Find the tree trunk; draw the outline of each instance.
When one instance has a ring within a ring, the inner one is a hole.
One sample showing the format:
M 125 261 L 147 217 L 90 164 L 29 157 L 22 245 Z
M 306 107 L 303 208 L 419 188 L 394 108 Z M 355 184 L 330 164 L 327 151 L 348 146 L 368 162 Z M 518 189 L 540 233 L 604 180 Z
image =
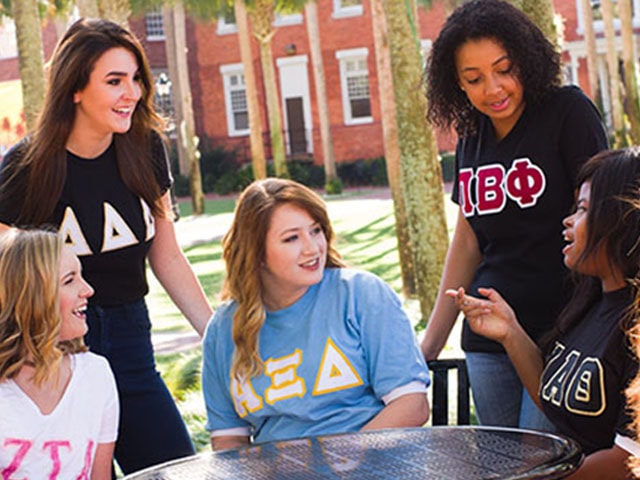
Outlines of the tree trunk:
M 638 94 L 638 73 L 634 41 L 632 18 L 631 0 L 618 0 L 618 16 L 621 23 L 622 45 L 622 55 L 624 70 L 624 90 L 626 112 L 628 117 L 630 126 L 631 142 L 633 144 L 640 142 L 640 108 Z
M 619 62 L 615 44 L 615 34 L 613 20 L 613 8 L 611 0 L 601 0 L 601 8 L 603 19 L 605 37 L 607 45 L 607 59 L 609 78 L 610 99 L 614 134 L 614 141 L 612 146 L 616 148 L 624 146 L 626 144 L 624 131 L 623 114 L 621 103 L 619 76 Z
M 558 33 L 555 26 L 554 17 L 554 11 L 553 0 L 521 0 L 521 9 L 540 29 L 545 35 L 554 45 L 559 46 L 560 40 Z
M 325 189 L 332 193 L 340 193 L 342 189 L 338 177 L 330 125 L 329 112 L 323 63 L 318 17 L 318 8 L 315 0 L 311 0 L 305 6 L 305 17 L 307 24 L 307 28 L 316 94 L 321 139 L 325 174 Z M 335 188 L 336 186 L 340 186 L 336 192 Z
M 256 79 L 251 50 L 251 40 L 248 23 L 247 12 L 243 0 L 234 0 L 234 10 L 237 28 L 238 28 L 238 37 L 243 67 L 243 71 L 249 121 L 250 137 L 250 145 L 253 174 L 255 179 L 261 179 L 266 178 L 267 174 L 266 167 L 266 160 L 262 135 L 262 126 Z
M 128 27 L 128 21 L 131 14 L 130 0 L 98 0 L 98 8 L 100 17 L 106 19 L 110 20 L 123 26 Z
M 591 0 L 581 0 L 582 17 L 586 47 L 586 53 L 588 73 L 590 92 L 591 96 L 597 103 L 601 103 L 600 88 L 598 77 L 597 54 L 595 35 L 593 24 L 593 16 Z
M 248 12 L 254 35 L 259 42 L 261 63 L 263 74 L 272 152 L 276 176 L 281 177 L 288 177 L 281 118 L 281 110 L 271 48 L 271 40 L 275 32 L 272 28 L 274 17 L 274 3 L 269 0 L 257 0 Z
M 98 0 L 76 0 L 76 6 L 78 7 L 79 15 L 85 18 L 97 18 L 100 16 L 98 6 Z
M 43 103 L 45 92 L 45 86 L 42 37 L 41 32 L 41 25 L 35 0 L 11 0 L 11 6 L 15 23 L 18 57 L 23 99 L 23 108 L 28 132 L 34 128 Z
M 396 114 L 401 161 L 401 175 L 414 261 L 416 284 L 422 317 L 421 324 L 424 325 L 432 310 L 438 290 L 448 243 L 448 236 L 443 201 L 442 178 L 434 132 L 427 123 L 425 114 L 427 105 L 422 82 L 422 60 L 417 39 L 412 33 L 416 21 L 410 15 L 403 0 L 383 0 L 389 36 L 393 82 L 396 102 Z
M 193 214 L 199 215 L 204 213 L 204 198 L 199 160 L 200 154 L 197 148 L 198 139 L 195 135 L 195 123 L 193 114 L 191 93 L 188 73 L 186 37 L 186 21 L 184 7 L 181 3 L 176 3 L 171 7 L 163 6 L 163 20 L 165 20 L 165 29 L 167 61 L 170 69 L 176 75 L 172 79 L 174 97 L 179 107 L 176 108 L 176 119 L 178 139 L 178 149 L 183 151 L 183 158 L 186 158 L 189 168 L 189 183 L 192 200 Z
M 400 151 L 398 143 L 398 135 L 396 119 L 395 98 L 393 90 L 393 81 L 391 73 L 391 64 L 388 33 L 382 0 L 371 0 L 371 7 L 373 23 L 374 41 L 376 56 L 378 81 L 384 143 L 385 161 L 394 208 L 396 232 L 402 282 L 402 290 L 405 297 L 416 295 L 416 287 L 413 260 L 406 209 L 402 188 L 400 168 Z

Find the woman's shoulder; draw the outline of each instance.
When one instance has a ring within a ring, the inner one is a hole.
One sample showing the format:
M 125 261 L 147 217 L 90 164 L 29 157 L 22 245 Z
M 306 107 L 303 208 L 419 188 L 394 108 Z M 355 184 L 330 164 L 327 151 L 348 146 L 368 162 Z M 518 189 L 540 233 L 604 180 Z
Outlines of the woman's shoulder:
M 4 164 L 5 162 L 9 162 L 13 163 L 23 158 L 27 149 L 29 145 L 30 141 L 29 137 L 25 137 L 10 148 L 2 158 L 2 160 L 0 160 L 0 164 Z
M 589 97 L 578 86 L 572 85 L 565 85 L 555 89 L 547 96 L 546 101 L 543 102 L 543 105 L 551 108 L 563 108 L 570 107 L 577 104 L 580 105 L 593 105 L 593 103 Z
M 230 333 L 234 314 L 238 306 L 236 301 L 232 300 L 227 300 L 219 305 L 216 309 L 214 314 L 209 321 L 204 335 L 205 339 L 210 338 L 217 338 L 225 331 L 229 331 Z
M 373 273 L 355 268 L 327 268 L 325 272 L 324 281 L 327 283 L 332 283 L 345 285 L 348 289 L 353 291 L 371 294 L 382 289 L 390 289 L 387 283 L 379 277 Z

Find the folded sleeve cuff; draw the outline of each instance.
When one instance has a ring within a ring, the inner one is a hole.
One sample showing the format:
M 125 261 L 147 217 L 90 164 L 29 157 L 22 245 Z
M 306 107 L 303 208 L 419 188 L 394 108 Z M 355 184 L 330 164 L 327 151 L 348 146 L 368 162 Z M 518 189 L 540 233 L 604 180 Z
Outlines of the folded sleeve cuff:
M 421 382 L 417 381 L 414 381 L 407 384 L 401 386 L 394 389 L 386 395 L 382 396 L 382 400 L 386 406 L 387 405 L 398 398 L 405 395 L 415 393 L 426 393 L 427 387 L 426 383 Z

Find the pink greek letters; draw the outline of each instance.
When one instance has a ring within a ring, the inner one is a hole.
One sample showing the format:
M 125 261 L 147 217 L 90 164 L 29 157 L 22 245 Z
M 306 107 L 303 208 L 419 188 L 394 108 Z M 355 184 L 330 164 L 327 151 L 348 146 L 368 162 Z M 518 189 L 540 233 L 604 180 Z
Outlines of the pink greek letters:
M 1 480 L 36 480 L 20 475 L 21 465 L 28 465 L 33 462 L 40 466 L 49 468 L 44 471 L 38 471 L 38 478 L 46 478 L 50 480 L 59 480 L 64 465 L 73 449 L 71 442 L 64 440 L 55 440 L 43 442 L 41 448 L 29 440 L 10 438 L 5 438 L 3 445 L 4 450 L 16 449 L 9 464 L 0 470 Z M 83 464 L 78 475 L 73 477 L 76 480 L 89 480 L 90 476 L 95 444 L 94 440 L 88 440 L 84 449 Z
M 478 168 L 475 173 L 470 167 L 461 169 L 458 176 L 459 188 L 459 200 L 462 211 L 466 218 L 475 214 L 484 215 L 498 213 L 504 209 L 509 199 L 517 203 L 520 208 L 527 208 L 535 206 L 539 197 L 544 193 L 546 186 L 546 178 L 541 168 L 534 164 L 527 158 L 515 159 L 506 174 L 504 166 L 497 164 L 485 165 Z M 473 200 L 472 189 L 475 182 L 475 205 Z

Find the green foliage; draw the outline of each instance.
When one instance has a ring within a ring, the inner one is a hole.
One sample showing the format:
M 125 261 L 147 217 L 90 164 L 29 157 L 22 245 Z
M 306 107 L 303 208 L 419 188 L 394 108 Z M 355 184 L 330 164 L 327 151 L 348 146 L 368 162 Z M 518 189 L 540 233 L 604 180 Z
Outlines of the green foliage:
M 455 152 L 443 152 L 440 156 L 441 167 L 443 180 L 445 182 L 450 182 L 454 180 L 455 166 Z
M 384 156 L 372 159 L 361 159 L 351 162 L 342 162 L 337 164 L 338 175 L 342 180 L 345 186 L 388 186 L 388 182 L 386 166 Z
M 329 195 L 340 195 L 343 191 L 343 187 L 341 179 L 339 177 L 332 180 L 327 181 L 324 186 L 325 192 Z
M 158 366 L 165 382 L 174 397 L 180 400 L 184 400 L 186 393 L 190 391 L 201 391 L 200 379 L 202 358 L 200 349 L 192 352 L 172 354 L 164 356 L 158 356 Z

